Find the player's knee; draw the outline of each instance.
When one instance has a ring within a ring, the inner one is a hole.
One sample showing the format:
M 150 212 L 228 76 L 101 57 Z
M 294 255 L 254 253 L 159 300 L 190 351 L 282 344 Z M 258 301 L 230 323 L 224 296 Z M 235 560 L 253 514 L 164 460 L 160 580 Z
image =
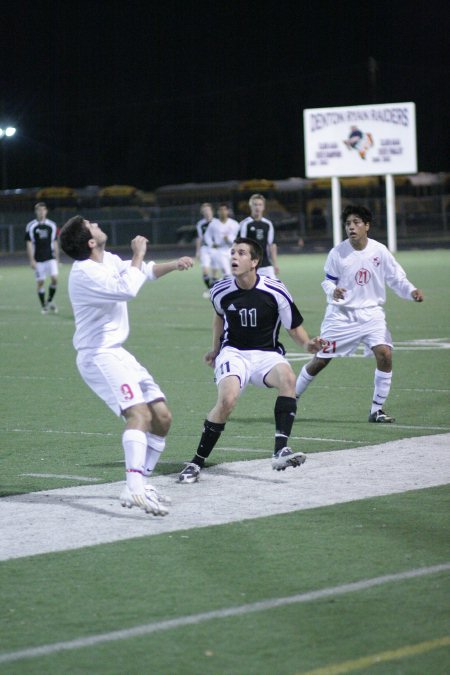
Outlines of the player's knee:
M 170 428 L 172 421 L 172 414 L 170 410 L 166 404 L 161 403 L 157 406 L 153 407 L 150 406 L 151 414 L 151 431 L 156 434 L 162 436 L 166 436 Z
M 295 396 L 296 377 L 294 372 L 290 369 L 286 369 L 281 373 L 279 390 L 284 392 L 284 395 L 288 395 Z
M 149 430 L 152 418 L 151 412 L 148 407 L 144 404 L 137 404 L 139 405 L 132 406 L 124 411 L 123 414 L 128 423 L 132 424 L 133 428 L 137 428 L 143 430 Z
M 159 425 L 161 429 L 161 434 L 159 435 L 166 435 L 168 432 L 170 428 L 172 421 L 172 415 L 171 411 L 167 408 L 166 408 L 161 416 L 159 420 Z
M 389 346 L 385 345 L 381 345 L 376 347 L 375 353 L 377 364 L 377 369 L 387 372 L 392 368 L 392 352 Z
M 228 418 L 235 406 L 236 405 L 237 397 L 234 393 L 228 393 L 221 397 L 218 403 L 223 417 Z

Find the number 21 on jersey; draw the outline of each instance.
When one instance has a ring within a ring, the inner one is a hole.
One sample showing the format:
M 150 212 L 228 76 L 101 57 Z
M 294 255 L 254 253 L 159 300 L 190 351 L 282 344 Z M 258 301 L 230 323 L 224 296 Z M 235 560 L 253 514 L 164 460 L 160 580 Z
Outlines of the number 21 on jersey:
M 322 352 L 325 353 L 335 353 L 336 351 L 336 342 L 335 340 L 333 341 L 325 340 L 323 341 Z

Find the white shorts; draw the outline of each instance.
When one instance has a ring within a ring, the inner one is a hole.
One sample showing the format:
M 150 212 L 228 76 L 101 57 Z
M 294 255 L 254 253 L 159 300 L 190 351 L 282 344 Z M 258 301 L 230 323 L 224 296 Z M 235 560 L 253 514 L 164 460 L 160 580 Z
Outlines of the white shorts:
M 120 416 L 123 410 L 140 403 L 150 403 L 157 400 L 165 400 L 165 396 L 148 371 L 128 352 L 123 348 L 115 348 L 102 351 L 81 350 L 77 356 L 77 367 L 84 381 L 113 411 L 116 415 Z
M 242 391 L 248 384 L 252 384 L 258 387 L 269 387 L 265 382 L 265 378 L 272 369 L 277 365 L 281 363 L 285 363 L 289 365 L 287 359 L 282 355 L 276 352 L 259 350 L 239 350 L 233 347 L 224 347 L 216 358 L 215 365 L 215 381 L 218 386 L 221 380 L 229 376 L 237 376 L 240 381 L 240 387 Z
M 54 277 L 58 276 L 58 264 L 55 259 L 51 259 L 46 261 L 40 262 L 36 262 L 35 273 L 35 277 L 37 281 L 44 281 L 47 276 Z
M 211 252 L 211 248 L 207 246 L 202 246 L 200 247 L 199 256 L 200 264 L 202 268 L 210 268 L 211 266 L 212 259 Z
M 274 268 L 272 265 L 264 267 L 260 267 L 257 269 L 257 273 L 263 275 L 263 276 L 267 276 L 273 279 L 277 279 L 277 277 L 275 273 Z
M 221 270 L 224 275 L 231 275 L 231 263 L 230 248 L 225 247 L 223 248 L 212 249 L 211 256 L 211 264 L 212 268 L 216 269 Z
M 372 348 L 378 345 L 387 345 L 393 350 L 392 337 L 386 323 L 384 311 L 381 307 L 376 307 L 369 310 L 348 310 L 329 305 L 321 326 L 320 335 L 328 343 L 317 353 L 317 357 L 330 358 L 352 355 L 360 344 L 364 344 L 364 357 L 373 355 Z

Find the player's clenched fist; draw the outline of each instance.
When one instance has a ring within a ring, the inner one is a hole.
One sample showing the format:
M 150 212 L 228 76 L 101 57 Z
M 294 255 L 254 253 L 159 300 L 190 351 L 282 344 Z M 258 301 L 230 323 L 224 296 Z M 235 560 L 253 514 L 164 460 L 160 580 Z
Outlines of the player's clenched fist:
M 177 269 L 181 271 L 186 270 L 192 267 L 193 267 L 194 264 L 193 259 L 187 256 L 183 256 L 177 260 Z

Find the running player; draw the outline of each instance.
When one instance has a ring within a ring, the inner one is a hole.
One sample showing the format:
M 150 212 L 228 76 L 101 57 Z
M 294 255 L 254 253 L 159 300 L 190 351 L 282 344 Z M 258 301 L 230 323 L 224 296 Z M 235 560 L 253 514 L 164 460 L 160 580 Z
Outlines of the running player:
M 342 212 L 342 220 L 348 238 L 330 251 L 325 266 L 325 279 L 322 283 L 328 303 L 321 329 L 321 335 L 325 345 L 301 371 L 296 384 L 297 399 L 301 396 L 319 372 L 328 365 L 333 358 L 351 355 L 362 342 L 366 355 L 374 355 L 376 359 L 373 399 L 368 421 L 376 423 L 390 423 L 396 420 L 384 411 L 383 407 L 390 391 L 392 376 L 392 338 L 387 326 L 383 306 L 386 300 L 386 284 L 401 298 L 422 302 L 424 298 L 423 292 L 415 287 L 407 278 L 403 269 L 384 245 L 368 237 L 368 232 L 372 222 L 372 213 L 363 206 L 348 205 Z
M 310 339 L 302 325 L 303 319 L 289 292 L 282 282 L 257 274 L 257 268 L 263 256 L 262 248 L 252 239 L 237 237 L 231 250 L 232 268 L 232 277 L 217 282 L 211 290 L 211 299 L 216 313 L 214 318 L 212 350 L 205 355 L 205 361 L 215 369 L 215 379 L 218 389 L 218 400 L 206 417 L 199 445 L 193 458 L 180 473 L 178 479 L 182 483 L 193 483 L 197 481 L 201 470 L 220 436 L 241 392 L 250 384 L 260 387 L 274 388 L 279 392 L 275 404 L 275 442 L 272 460 L 272 468 L 278 471 L 301 465 L 306 459 L 305 453 L 292 451 L 288 444 L 297 408 L 295 396 L 295 375 L 285 356 L 285 350 L 278 338 L 281 323 L 285 327 L 294 341 L 313 353 L 318 351 L 321 345 L 320 338 Z
M 25 237 L 27 253 L 30 265 L 35 272 L 38 297 L 40 302 L 42 314 L 48 314 L 49 310 L 57 314 L 57 307 L 53 301 L 57 289 L 58 277 L 58 262 L 59 258 L 58 231 L 57 225 L 47 217 L 48 210 L 46 204 L 39 201 L 35 206 L 35 218 L 26 225 Z M 45 279 L 50 276 L 47 301 L 45 297 Z

